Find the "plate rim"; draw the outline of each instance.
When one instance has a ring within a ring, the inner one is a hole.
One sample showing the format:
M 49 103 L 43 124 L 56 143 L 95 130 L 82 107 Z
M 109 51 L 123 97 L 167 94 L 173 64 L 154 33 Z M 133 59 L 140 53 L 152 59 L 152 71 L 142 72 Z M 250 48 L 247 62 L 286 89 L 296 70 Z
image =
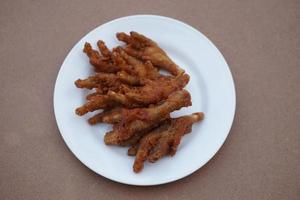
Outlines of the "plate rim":
M 121 17 L 108 21 L 93 28 L 83 35 L 80 39 L 76 41 L 72 48 L 69 51 L 61 64 L 56 78 L 55 83 L 53 94 L 53 104 L 55 120 L 60 133 L 65 143 L 68 148 L 77 159 L 89 169 L 95 173 L 107 179 L 111 180 L 115 182 L 124 184 L 128 185 L 141 186 L 148 186 L 161 185 L 180 180 L 192 174 L 207 164 L 216 154 L 221 148 L 224 144 L 229 134 L 233 124 L 235 118 L 236 108 L 236 91 L 235 84 L 231 70 L 228 64 L 223 55 L 219 50 L 215 44 L 211 41 L 209 37 L 208 37 L 198 30 L 190 25 L 180 20 L 165 16 L 160 15 L 146 14 L 139 14 L 135 15 L 132 15 Z M 177 23 L 198 34 L 201 34 L 203 37 L 216 51 L 227 66 L 226 69 L 228 69 L 230 82 L 232 83 L 232 90 L 233 110 L 233 114 L 229 120 L 228 126 L 226 131 L 227 133 L 219 147 L 215 149 L 214 153 L 201 165 L 196 168 L 191 170 L 183 176 L 171 178 L 167 180 L 160 182 L 150 183 L 148 184 L 128 182 L 123 181 L 102 173 L 100 173 L 89 166 L 78 156 L 74 152 L 70 146 L 66 141 L 65 136 L 61 133 L 62 128 L 57 118 L 56 103 L 56 97 L 57 85 L 60 73 L 63 65 L 77 44 L 87 35 L 99 27 L 113 23 L 132 18 L 154 18 L 159 19 L 166 20 Z

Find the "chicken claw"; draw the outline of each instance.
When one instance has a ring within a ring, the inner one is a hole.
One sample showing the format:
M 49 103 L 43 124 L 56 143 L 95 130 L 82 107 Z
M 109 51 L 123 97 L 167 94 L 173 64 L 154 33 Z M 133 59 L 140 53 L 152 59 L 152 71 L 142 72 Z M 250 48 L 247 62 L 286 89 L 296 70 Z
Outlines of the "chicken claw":
M 113 103 L 107 95 L 98 95 L 94 97 L 89 101 L 80 107 L 78 107 L 75 111 L 76 114 L 80 116 L 81 116 L 89 112 L 92 112 L 99 109 L 108 109 L 113 107 L 116 105 L 114 101 Z
M 157 124 L 167 118 L 168 118 L 170 113 L 183 107 L 191 106 L 191 98 L 189 93 L 185 90 L 181 90 L 173 93 L 169 96 L 167 100 L 158 105 L 148 108 L 139 108 L 128 110 L 123 111 L 123 119 L 119 125 L 113 130 L 107 133 L 106 134 L 104 140 L 106 144 L 111 145 L 119 145 L 123 141 L 128 139 L 134 135 L 139 132 L 142 134 L 150 130 Z
M 150 162 L 155 162 L 159 159 L 166 155 L 170 155 L 173 156 L 176 152 L 177 148 L 180 143 L 182 136 L 187 133 L 191 132 L 192 127 L 193 123 L 200 121 L 204 118 L 204 114 L 201 112 L 194 114 L 173 119 L 166 120 L 163 125 L 146 135 L 142 137 L 139 143 L 139 146 L 136 152 L 136 156 L 135 161 L 133 167 L 134 172 L 138 173 L 143 169 L 144 163 L 147 159 Z M 130 153 L 134 153 L 132 149 Z
M 95 115 L 88 120 L 89 124 L 93 125 L 99 123 L 107 123 L 112 124 L 119 123 L 121 119 L 121 108 L 117 107 L 110 110 L 106 110 L 102 112 Z
M 132 70 L 129 73 L 139 77 L 144 77 L 152 79 L 154 79 L 160 76 L 159 72 L 158 72 L 157 68 L 154 67 L 150 61 L 147 61 L 144 63 L 136 58 L 128 54 L 120 47 L 116 49 L 120 54 L 124 60 L 128 63 L 128 65 L 132 66 Z
M 113 92 L 109 92 L 108 95 L 115 101 L 127 107 L 128 107 L 127 103 L 135 103 L 138 105 L 144 105 L 146 106 L 150 104 L 154 104 L 159 102 L 165 99 L 173 92 L 182 89 L 189 81 L 189 76 L 186 74 L 184 74 L 179 76 L 170 78 L 163 77 L 159 79 L 155 80 L 151 80 L 147 79 L 139 82 L 144 86 L 138 87 L 134 87 L 128 88 L 124 94 Z
M 182 69 L 171 60 L 166 53 L 166 52 L 159 47 L 158 44 L 143 35 L 133 31 L 131 33 L 130 31 L 130 36 L 125 33 L 117 33 L 116 35 L 117 39 L 126 43 L 125 51 L 130 55 L 138 58 L 144 60 L 148 60 L 152 62 L 155 66 L 159 67 L 168 71 L 172 74 L 176 76 L 184 73 L 184 70 Z
M 83 50 L 87 55 L 89 58 L 90 63 L 92 64 L 97 72 L 115 73 L 121 69 L 117 66 L 111 63 L 106 61 L 107 58 L 105 58 L 103 59 L 100 55 L 98 51 L 92 49 L 92 47 L 89 42 L 88 44 L 87 41 L 84 46 L 84 50 Z
M 102 59 L 104 60 L 108 60 L 111 59 L 112 53 L 105 44 L 104 41 L 100 40 L 97 42 L 97 45 L 103 57 Z

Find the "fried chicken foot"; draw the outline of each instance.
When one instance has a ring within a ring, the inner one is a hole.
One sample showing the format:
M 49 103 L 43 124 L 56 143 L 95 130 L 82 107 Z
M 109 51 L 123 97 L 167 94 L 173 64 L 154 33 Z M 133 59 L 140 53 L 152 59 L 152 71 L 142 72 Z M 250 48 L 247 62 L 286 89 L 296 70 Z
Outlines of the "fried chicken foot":
M 86 100 L 91 100 L 96 97 L 99 96 L 106 94 L 107 92 L 107 90 L 106 92 L 107 88 L 96 88 L 96 91 L 93 93 L 91 93 L 86 96 Z
M 96 110 L 103 109 L 108 109 L 113 107 L 116 106 L 115 102 L 110 101 L 110 98 L 106 95 L 99 95 L 92 98 L 92 99 L 80 107 L 75 110 L 75 113 L 80 116 L 81 116 L 89 112 L 92 112 Z
M 177 77 L 173 78 L 169 80 L 157 80 L 153 81 L 151 80 L 147 80 L 147 81 L 143 87 L 137 89 L 133 88 L 130 90 L 125 94 L 127 98 L 134 100 L 136 102 L 146 104 L 151 104 L 156 103 L 166 98 L 173 92 L 181 89 L 186 86 L 186 85 L 189 81 L 189 77 L 186 73 Z
M 102 112 L 95 115 L 88 120 L 89 124 L 93 125 L 99 123 L 107 123 L 112 124 L 119 123 L 121 119 L 121 108 L 117 107 L 110 110 L 105 110 Z
M 153 124 L 153 126 L 149 129 L 140 131 L 135 134 L 128 139 L 120 141 L 119 141 L 118 145 L 121 146 L 126 147 L 124 146 L 129 146 L 133 149 L 136 144 L 136 150 L 138 146 L 138 143 L 141 137 L 148 132 L 160 126 L 161 124 L 161 122 L 156 123 L 158 124 Z M 167 117 L 162 118 L 162 123 L 165 120 L 170 118 L 170 115 L 165 116 Z M 118 128 L 119 125 L 117 124 L 113 124 L 113 129 Z M 134 151 L 131 152 L 134 153 Z
M 154 65 L 159 67 L 168 71 L 172 74 L 176 76 L 184 73 L 184 70 L 182 69 L 171 60 L 168 56 L 158 45 L 158 44 L 141 34 L 132 31 L 131 33 L 130 31 L 130 36 L 125 33 L 121 32 L 116 34 L 117 39 L 126 43 L 125 51 L 130 55 L 138 58 L 143 60 L 147 60 L 151 61 Z
M 128 88 L 125 94 L 113 92 L 109 92 L 108 95 L 109 96 L 115 101 L 127 107 L 128 107 L 128 103 L 130 104 L 135 103 L 138 105 L 143 105 L 147 106 L 148 105 L 157 103 L 165 99 L 173 92 L 181 89 L 187 84 L 189 80 L 189 76 L 186 74 L 184 74 L 177 77 L 170 79 L 163 77 L 161 79 L 153 80 L 145 80 L 140 82 L 145 86 L 138 87 L 134 87 Z
M 159 159 L 166 155 L 171 155 L 171 156 L 175 155 L 177 148 L 180 143 L 182 136 L 192 131 L 192 124 L 201 120 L 204 118 L 204 114 L 201 112 L 194 114 L 173 119 L 166 120 L 161 126 L 148 134 L 142 137 L 139 143 L 139 148 L 134 147 L 130 150 L 131 155 L 136 152 L 136 156 L 135 161 L 133 167 L 134 172 L 138 173 L 143 169 L 144 163 L 147 159 L 150 162 L 155 162 Z M 134 150 L 137 149 L 137 151 Z
M 110 60 L 112 55 L 112 53 L 105 44 L 104 41 L 100 40 L 97 42 L 97 45 L 103 57 L 102 60 Z
M 116 74 L 106 73 L 98 73 L 85 79 L 79 79 L 75 81 L 75 83 L 76 87 L 81 88 L 91 89 L 96 88 L 101 89 L 105 88 L 109 89 L 113 91 L 118 91 L 123 83 L 129 86 L 140 86 L 142 82 L 141 81 L 138 77 L 130 75 L 123 71 L 121 71 Z
M 107 73 L 97 73 L 96 75 L 90 76 L 86 79 L 79 79 L 75 81 L 75 83 L 76 87 L 81 88 L 91 89 L 95 88 L 108 87 L 115 87 L 115 85 L 118 85 L 119 87 L 120 81 L 119 77 L 115 74 Z
M 143 84 L 140 78 L 139 77 L 128 74 L 126 71 L 121 71 L 117 73 L 117 75 L 121 82 L 125 83 L 129 85 L 136 86 L 141 86 Z
M 189 93 L 185 90 L 181 90 L 176 92 L 175 92 L 169 96 L 167 100 L 166 100 L 159 105 L 154 106 L 149 108 L 139 108 L 125 111 L 126 115 L 123 115 L 124 120 L 123 124 L 122 121 L 119 126 L 110 132 L 106 133 L 104 140 L 106 144 L 111 145 L 119 145 L 123 141 L 128 139 L 134 135 L 139 132 L 149 131 L 156 124 L 160 122 L 168 117 L 170 113 L 183 107 L 191 106 L 191 98 Z
M 107 62 L 107 57 L 104 58 L 100 56 L 99 52 L 95 50 L 93 50 L 91 45 L 90 44 L 86 42 L 84 46 L 84 50 L 83 50 L 87 55 L 89 58 L 90 63 L 92 64 L 97 72 L 115 73 L 120 70 L 120 68 L 112 63 L 111 62 Z M 103 48 L 105 47 L 100 47 Z M 102 50 L 103 52 L 103 49 Z M 106 55 L 106 52 L 105 53 Z
M 121 47 L 117 48 L 116 49 L 122 57 L 128 64 L 128 65 L 132 66 L 131 72 L 130 70 L 129 73 L 139 77 L 144 77 L 152 79 L 154 79 L 160 76 L 159 72 L 158 72 L 157 68 L 154 67 L 150 61 L 147 61 L 144 63 L 136 58 L 127 54 Z
M 75 113 L 80 116 L 92 111 L 101 110 L 88 119 L 88 124 L 93 125 L 99 123 L 107 123 L 112 125 L 112 130 L 106 133 L 104 137 L 104 141 L 106 145 L 112 145 L 125 146 L 129 147 L 127 154 L 136 157 L 133 166 L 134 172 L 138 173 L 143 169 L 145 161 L 154 162 L 165 156 L 174 156 L 183 136 L 192 131 L 192 124 L 203 119 L 204 114 L 199 112 L 189 115 L 176 118 L 170 118 L 170 112 L 192 105 L 190 93 L 183 89 L 189 81 L 189 75 L 185 74 L 184 70 L 174 63 L 164 50 L 159 47 L 158 44 L 141 34 L 132 31 L 128 34 L 122 32 L 116 34 L 117 39 L 126 43 L 125 47 L 118 46 L 110 50 L 102 40 L 97 41 L 97 50 L 93 49 L 90 43 L 85 43 L 83 51 L 87 56 L 96 73 L 84 79 L 79 79 L 75 81 L 76 87 L 92 90 L 86 97 L 87 102 L 75 110 Z M 171 74 L 165 75 L 159 73 L 160 68 L 166 70 Z

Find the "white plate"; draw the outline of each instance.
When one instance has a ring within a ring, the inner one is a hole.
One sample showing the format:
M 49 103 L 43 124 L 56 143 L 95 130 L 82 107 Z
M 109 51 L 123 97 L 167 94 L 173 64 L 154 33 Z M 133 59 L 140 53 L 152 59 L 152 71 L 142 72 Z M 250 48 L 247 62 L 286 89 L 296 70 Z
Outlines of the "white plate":
M 54 109 L 57 123 L 62 136 L 69 148 L 80 161 L 93 171 L 109 179 L 122 183 L 136 185 L 154 185 L 166 183 L 180 179 L 194 172 L 210 160 L 222 145 L 228 135 L 233 121 L 235 110 L 235 91 L 233 79 L 226 61 L 213 43 L 197 30 L 186 24 L 170 18 L 150 15 L 137 15 L 117 19 L 102 25 L 91 31 L 76 44 L 65 59 L 58 74 L 54 92 Z M 93 73 L 87 57 L 82 51 L 85 41 L 89 42 L 96 47 L 97 40 L 102 39 L 110 47 L 123 44 L 115 39 L 115 32 L 128 32 L 133 30 L 141 33 L 154 40 L 167 52 L 170 57 L 190 75 L 190 82 L 186 88 L 192 95 L 192 106 L 175 112 L 172 116 L 178 116 L 200 111 L 206 112 L 205 119 L 200 123 L 193 125 L 193 132 L 184 137 L 175 156 L 163 158 L 154 164 L 146 163 L 142 173 L 135 174 L 132 169 L 134 158 L 126 155 L 128 148 L 106 146 L 103 141 L 103 135 L 112 127 L 102 124 L 91 127 L 86 121 L 91 114 L 81 117 L 75 115 L 74 110 L 85 102 L 86 90 L 75 88 L 74 81 L 79 78 L 85 78 Z

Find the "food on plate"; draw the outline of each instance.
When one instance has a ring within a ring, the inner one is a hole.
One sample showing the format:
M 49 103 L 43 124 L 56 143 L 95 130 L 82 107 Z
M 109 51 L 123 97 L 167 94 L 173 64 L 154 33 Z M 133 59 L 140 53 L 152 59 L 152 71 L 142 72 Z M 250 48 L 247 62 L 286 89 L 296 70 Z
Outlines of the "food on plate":
M 88 121 L 91 125 L 99 123 L 104 123 L 115 124 L 120 122 L 121 120 L 122 109 L 120 107 L 116 107 L 116 108 L 105 110 L 104 111 L 97 114 L 90 118 L 89 119 Z
M 128 152 L 132 154 L 136 153 L 136 157 L 134 163 L 133 168 L 135 172 L 140 172 L 143 168 L 144 163 L 147 159 L 150 162 L 155 162 L 164 156 L 169 155 L 173 156 L 176 152 L 177 148 L 180 143 L 182 136 L 192 131 L 192 124 L 199 121 L 203 119 L 204 115 L 203 113 L 194 113 L 194 114 L 172 119 L 168 119 L 160 126 L 142 137 L 137 146 L 135 143 L 134 147 L 136 152 L 132 152 Z M 130 151 L 134 151 L 134 149 L 130 149 Z
M 89 58 L 89 62 L 94 68 L 95 73 L 84 79 L 79 79 L 75 81 L 76 87 L 92 91 L 85 97 L 86 102 L 75 110 L 75 113 L 80 116 L 84 115 L 90 112 L 99 111 L 88 119 L 88 123 L 92 125 L 100 123 L 105 123 L 112 124 L 112 130 L 106 133 L 104 137 L 104 141 L 106 145 L 128 146 L 128 156 L 135 156 L 133 171 L 137 173 L 142 170 L 145 161 L 154 162 L 167 155 L 173 156 L 176 152 L 181 140 L 182 136 L 192 131 L 192 124 L 203 119 L 204 113 L 200 112 L 176 118 L 171 117 L 172 112 L 192 105 L 191 96 L 188 91 L 184 89 L 190 79 L 188 74 L 171 60 L 171 59 L 163 49 L 159 47 L 157 43 L 143 35 L 132 31 L 129 35 L 122 32 L 116 34 L 117 39 L 126 43 L 126 46 L 116 46 L 111 51 L 101 39 L 96 43 L 98 50 L 93 49 L 91 44 L 86 42 L 83 50 Z M 159 69 L 164 69 L 170 73 L 169 75 L 161 74 Z
M 139 77 L 145 77 L 150 79 L 154 79 L 160 76 L 160 74 L 157 68 L 154 67 L 150 61 L 148 61 L 144 62 L 126 53 L 124 49 L 120 47 L 114 49 L 117 51 L 121 57 L 126 63 L 127 64 L 131 66 L 131 68 L 124 68 L 124 70 L 126 70 L 131 74 L 135 75 Z
M 139 33 L 132 31 L 129 36 L 125 33 L 121 32 L 122 33 L 117 33 L 116 37 L 117 35 L 118 40 L 125 42 L 127 45 L 124 50 L 129 54 L 140 59 L 144 60 L 148 60 L 152 62 L 152 64 L 168 71 L 172 74 L 174 75 L 178 75 L 184 73 L 184 70 L 182 69 L 172 61 L 166 53 L 166 52 L 161 49 L 155 42 Z
M 110 60 L 106 60 L 106 58 L 102 56 L 102 58 L 99 53 L 99 52 L 91 48 L 93 47 L 88 43 L 85 43 L 83 52 L 84 51 L 86 53 L 89 58 L 90 63 L 92 64 L 97 72 L 104 72 L 113 73 L 119 71 L 119 67 L 118 66 L 113 64 Z
M 113 92 L 107 94 L 113 99 L 113 100 L 122 104 L 126 106 L 126 102 L 133 102 L 139 104 L 145 105 L 146 106 L 152 104 L 158 103 L 163 100 L 166 99 L 171 93 L 181 89 L 187 84 L 189 80 L 189 76 L 187 74 L 183 74 L 176 77 L 168 78 L 159 78 L 156 80 L 149 80 L 149 79 L 142 81 L 143 85 L 144 86 L 139 86 L 135 87 L 127 88 L 127 90 L 124 94 L 120 93 L 116 94 L 116 92 L 112 91 Z
M 110 60 L 112 55 L 112 54 L 111 52 L 105 44 L 104 41 L 100 40 L 97 42 L 97 45 L 103 57 L 101 58 L 104 60 Z
M 107 133 L 104 138 L 104 143 L 111 145 L 117 145 L 121 142 L 128 139 L 134 135 L 140 132 L 146 132 L 152 128 L 163 119 L 167 117 L 170 113 L 183 107 L 191 106 L 191 101 L 190 94 L 185 90 L 181 90 L 176 92 L 175 92 L 168 97 L 164 102 L 158 105 L 148 108 L 124 109 L 122 112 L 120 124 L 111 131 Z
M 114 102 L 110 101 L 110 98 L 106 95 L 96 95 L 92 98 L 86 103 L 80 107 L 77 108 L 76 111 L 75 111 L 77 115 L 81 116 L 89 112 L 92 112 L 96 110 L 103 109 L 107 109 L 112 108 L 116 105 Z

